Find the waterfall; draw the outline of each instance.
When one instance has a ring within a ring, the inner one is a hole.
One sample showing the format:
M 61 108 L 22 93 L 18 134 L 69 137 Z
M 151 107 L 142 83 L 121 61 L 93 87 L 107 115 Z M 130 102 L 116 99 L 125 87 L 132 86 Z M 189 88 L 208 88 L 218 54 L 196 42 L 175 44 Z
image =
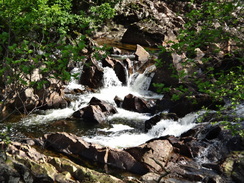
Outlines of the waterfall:
M 104 68 L 103 83 L 103 88 L 107 88 L 120 86 L 120 87 L 122 86 L 122 82 L 120 81 L 119 80 L 116 75 L 113 69 L 109 68 L 110 67 L 106 67 Z
M 117 107 L 118 113 L 108 117 L 108 123 L 111 126 L 106 128 L 102 127 L 98 127 L 88 130 L 82 130 L 82 122 L 73 122 L 77 128 L 71 131 L 77 135 L 81 135 L 86 141 L 98 143 L 102 145 L 119 148 L 135 146 L 139 145 L 153 138 L 165 135 L 173 135 L 177 136 L 194 126 L 195 114 L 191 114 L 177 121 L 167 120 L 162 120 L 145 134 L 144 129 L 144 122 L 152 117 L 145 113 L 139 113 L 125 110 Z M 137 97 L 159 99 L 164 96 L 148 91 L 149 86 L 154 73 L 153 72 L 154 68 L 152 67 L 147 68 L 144 73 L 135 73 L 127 76 L 127 85 L 124 87 L 112 68 L 105 67 L 103 81 L 104 87 L 99 90 L 100 91 L 95 93 L 75 94 L 68 94 L 67 97 L 72 97 L 71 107 L 64 109 L 59 109 L 44 111 L 41 113 L 32 115 L 22 120 L 21 126 L 31 126 L 35 125 L 40 128 L 40 125 L 45 124 L 51 124 L 52 121 L 69 118 L 77 110 L 83 107 L 87 106 L 92 97 L 95 97 L 108 102 L 116 106 L 114 99 L 117 96 L 122 99 L 127 95 L 131 94 Z M 73 77 L 67 86 L 67 90 L 78 89 L 85 90 L 84 86 L 78 84 L 77 78 Z M 81 72 L 81 68 L 76 68 L 71 71 L 75 75 Z
M 78 68 L 75 68 L 71 70 L 71 79 L 69 83 L 66 87 L 67 90 L 78 89 L 79 89 L 83 90 L 84 88 L 83 86 L 78 83 L 78 77 L 79 79 L 81 74 L 82 68 L 82 67 Z

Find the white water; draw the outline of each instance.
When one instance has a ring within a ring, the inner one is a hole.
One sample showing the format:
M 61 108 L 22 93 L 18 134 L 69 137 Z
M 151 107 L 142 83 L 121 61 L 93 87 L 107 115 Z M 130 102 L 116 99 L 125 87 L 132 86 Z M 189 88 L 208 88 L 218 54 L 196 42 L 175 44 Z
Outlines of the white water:
M 189 114 L 185 117 L 177 121 L 169 120 L 162 120 L 159 122 L 151 129 L 146 133 L 140 132 L 138 133 L 132 132 L 134 128 L 131 127 L 126 125 L 113 125 L 113 127 L 109 129 L 103 129 L 103 131 L 107 132 L 111 132 L 107 135 L 97 135 L 94 137 L 84 137 L 84 140 L 91 142 L 100 144 L 106 146 L 115 147 L 113 148 L 129 147 L 136 146 L 142 144 L 151 139 L 154 138 L 167 135 L 171 135 L 178 136 L 182 134 L 184 132 L 194 127 L 195 126 L 194 121 L 196 117 L 196 116 L 195 112 L 194 114 Z M 140 115 L 140 118 L 145 120 L 150 118 L 151 117 L 144 116 L 141 114 L 134 113 L 136 114 L 129 113 L 130 117 L 128 118 L 134 119 L 132 118 Z M 121 133 L 121 131 L 126 131 L 125 133 Z M 116 114 L 117 117 L 120 114 Z M 123 114 L 122 117 L 126 117 Z M 128 113 L 127 114 L 129 117 Z M 133 118 L 136 119 L 138 118 Z M 189 121 L 187 120 L 190 119 Z
M 133 112 L 118 108 L 118 113 L 108 117 L 108 120 L 112 127 L 110 128 L 97 129 L 96 134 L 91 134 L 84 136 L 84 140 L 91 142 L 98 143 L 105 146 L 115 147 L 119 148 L 135 146 L 139 145 L 153 138 L 166 135 L 173 135 L 178 136 L 194 126 L 194 120 L 197 114 L 190 114 L 176 122 L 171 120 L 162 120 L 150 130 L 146 133 L 144 133 L 144 122 L 152 117 L 147 114 Z M 115 72 L 110 68 L 104 68 L 104 87 L 97 93 L 92 93 L 79 95 L 75 101 L 71 104 L 70 108 L 55 110 L 48 110 L 43 114 L 33 115 L 23 120 L 21 124 L 26 126 L 33 125 L 40 125 L 55 120 L 64 119 L 72 116 L 73 112 L 87 105 L 92 97 L 96 97 L 109 102 L 115 106 L 114 97 L 117 96 L 122 99 L 128 94 L 132 94 L 139 97 L 148 98 L 153 98 L 158 99 L 163 97 L 162 95 L 158 95 L 147 90 L 151 80 L 151 76 L 149 73 L 133 75 L 127 80 L 128 86 L 123 86 L 116 76 Z M 78 84 L 76 80 L 73 79 L 66 89 L 84 89 L 84 87 Z M 74 70 L 74 72 L 80 72 L 80 70 Z

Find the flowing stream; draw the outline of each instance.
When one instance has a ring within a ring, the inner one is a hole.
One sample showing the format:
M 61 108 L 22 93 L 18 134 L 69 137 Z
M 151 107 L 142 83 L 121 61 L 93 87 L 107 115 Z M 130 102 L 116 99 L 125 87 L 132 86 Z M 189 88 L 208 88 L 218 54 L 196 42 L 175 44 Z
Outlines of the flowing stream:
M 139 145 L 153 138 L 166 135 L 173 135 L 177 136 L 195 126 L 194 121 L 197 117 L 196 113 L 187 115 L 177 121 L 169 120 L 162 120 L 145 134 L 144 130 L 144 122 L 153 116 L 146 113 L 140 113 L 128 111 L 117 107 L 118 113 L 108 117 L 108 125 L 101 125 L 91 126 L 84 123 L 80 120 L 70 118 L 74 112 L 79 109 L 86 106 L 92 97 L 96 97 L 102 100 L 104 100 L 116 106 L 114 101 L 114 97 L 117 96 L 122 99 L 129 94 L 144 98 L 159 99 L 164 96 L 149 92 L 148 90 L 151 79 L 151 75 L 146 72 L 142 74 L 136 73 L 127 78 L 127 86 L 123 86 L 112 69 L 107 67 L 104 70 L 104 87 L 100 89 L 100 91 L 96 93 L 78 94 L 68 94 L 67 97 L 69 97 L 73 100 L 69 108 L 43 111 L 39 111 L 35 114 L 29 116 L 16 123 L 11 123 L 12 128 L 12 136 L 19 134 L 25 134 L 25 136 L 38 137 L 46 133 L 58 131 L 63 131 L 73 133 L 84 138 L 85 141 L 98 143 L 102 145 L 119 148 L 135 146 Z M 68 86 L 66 86 L 66 90 L 79 89 L 84 89 L 84 86 L 78 84 L 77 80 L 72 79 Z M 72 71 L 79 74 L 82 70 L 77 68 Z

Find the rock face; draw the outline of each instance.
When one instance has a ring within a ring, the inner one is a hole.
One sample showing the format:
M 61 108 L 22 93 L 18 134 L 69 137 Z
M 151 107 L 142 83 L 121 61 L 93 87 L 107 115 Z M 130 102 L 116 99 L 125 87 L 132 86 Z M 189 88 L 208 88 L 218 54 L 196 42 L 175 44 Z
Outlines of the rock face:
M 178 29 L 182 26 L 184 22 L 182 18 L 174 13 L 165 2 L 161 1 L 153 1 L 145 0 L 142 2 L 138 0 L 132 0 L 128 1 L 122 0 L 116 7 L 117 15 L 114 19 L 116 23 L 122 24 L 126 27 L 128 27 L 126 31 L 123 36 L 121 41 L 125 43 L 135 44 L 139 44 L 145 46 L 157 46 L 161 45 L 165 41 L 171 40 L 173 41 L 175 40 Z M 182 4 L 181 2 L 177 4 Z

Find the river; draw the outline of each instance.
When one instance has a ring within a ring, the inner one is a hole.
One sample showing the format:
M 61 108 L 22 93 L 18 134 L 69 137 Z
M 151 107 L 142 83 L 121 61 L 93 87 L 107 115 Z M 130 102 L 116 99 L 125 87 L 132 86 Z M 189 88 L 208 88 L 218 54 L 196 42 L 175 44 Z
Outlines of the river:
M 46 133 L 61 131 L 72 133 L 83 137 L 86 141 L 98 143 L 102 145 L 119 148 L 135 146 L 139 145 L 153 138 L 166 135 L 173 135 L 178 136 L 184 132 L 195 126 L 194 122 L 199 113 L 189 114 L 177 121 L 169 120 L 162 120 L 145 134 L 144 122 L 152 117 L 150 114 L 133 112 L 117 107 L 118 113 L 108 117 L 108 121 L 106 125 L 86 125 L 81 119 L 72 119 L 72 114 L 79 109 L 87 105 L 92 97 L 97 97 L 97 98 L 108 102 L 116 106 L 114 99 L 115 95 L 121 98 L 129 94 L 143 98 L 159 99 L 163 97 L 163 95 L 159 95 L 148 90 L 151 79 L 148 73 L 139 74 L 138 72 L 127 76 L 127 84 L 123 86 L 117 77 L 113 69 L 106 67 L 104 71 L 103 87 L 98 92 L 82 94 L 71 94 L 67 91 L 78 88 L 83 90 L 84 86 L 78 84 L 77 79 L 72 79 L 70 83 L 66 86 L 67 97 L 72 101 L 70 107 L 63 109 L 56 109 L 43 111 L 39 110 L 34 113 L 15 122 L 10 121 L 0 124 L 1 132 L 6 131 L 6 126 L 9 126 L 9 136 L 13 138 L 26 138 L 24 137 L 36 138 L 41 136 Z M 73 73 L 81 73 L 81 68 L 74 68 Z

